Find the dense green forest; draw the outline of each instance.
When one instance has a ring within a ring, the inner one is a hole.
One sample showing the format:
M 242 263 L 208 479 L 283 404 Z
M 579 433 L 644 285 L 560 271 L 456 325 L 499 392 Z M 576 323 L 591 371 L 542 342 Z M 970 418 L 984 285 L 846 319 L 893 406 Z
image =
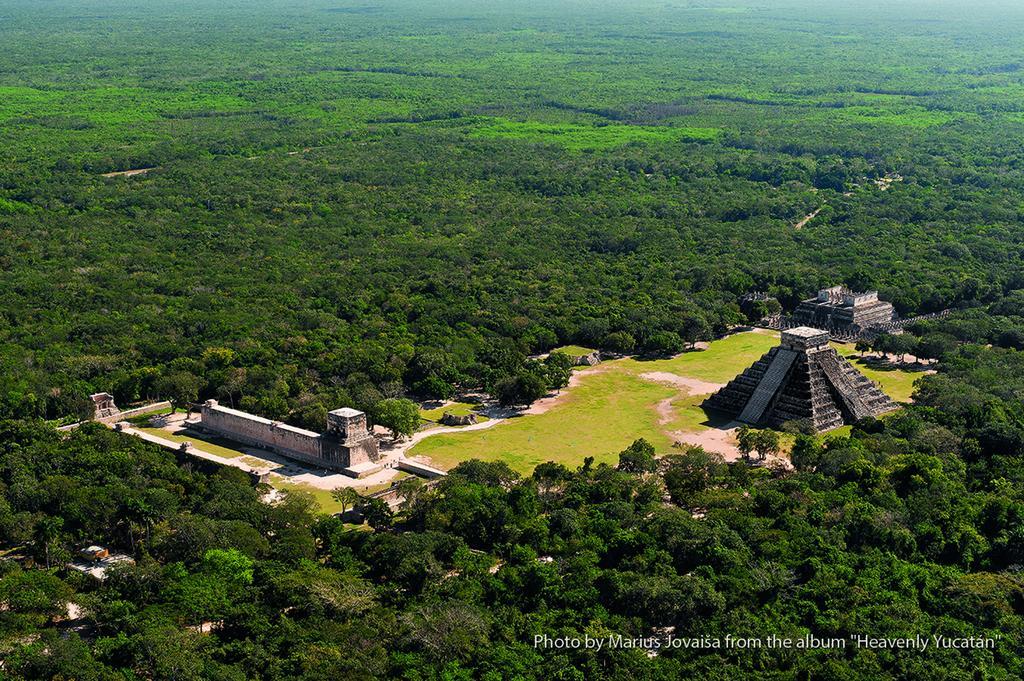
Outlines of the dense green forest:
M 43 564 L 66 561 L 77 546 L 98 541 L 134 554 L 136 565 L 113 568 L 102 583 L 72 571 L 19 568 L 15 561 L 0 561 L 0 677 L 50 679 L 565 679 L 1017 679 L 1024 673 L 1024 472 L 1024 354 L 965 344 L 919 386 L 916 405 L 884 421 L 862 423 L 847 437 L 799 440 L 793 455 L 795 470 L 755 468 L 695 449 L 669 452 L 656 461 L 642 441 L 621 454 L 618 467 L 585 463 L 576 470 L 545 463 L 524 479 L 501 463 L 464 462 L 437 486 L 419 493 L 396 515 L 372 514 L 373 531 L 351 528 L 335 517 L 315 516 L 311 501 L 296 493 L 268 506 L 246 476 L 231 468 L 209 476 L 180 467 L 170 454 L 92 423 L 65 437 L 40 421 L 0 422 L 0 540 Z M 662 649 L 560 649 L 535 645 L 536 637 L 659 638 L 814 637 L 845 641 L 845 649 L 790 650 Z M 872 649 L 853 645 L 853 635 L 992 641 L 978 648 Z M 62 621 L 69 601 L 79 609 L 79 619 Z
M 1024 677 L 1024 110 L 1024 6 L 1004 1 L 672 0 L 601 1 L 229 0 L 7 0 L 0 16 L 0 679 L 459 679 L 1016 679 Z M 749 291 L 767 291 L 789 309 L 819 287 L 838 283 L 878 291 L 905 316 L 954 309 L 953 315 L 912 325 L 910 341 L 887 348 L 939 359 L 938 372 L 918 383 L 913 405 L 886 419 L 859 422 L 848 436 L 797 437 L 790 470 L 728 462 L 697 448 L 655 452 L 642 440 L 621 454 L 619 466 L 544 464 L 524 478 L 501 463 L 464 462 L 436 485 L 416 491 L 395 513 L 371 503 L 362 527 L 323 514 L 300 492 L 266 503 L 266 490 L 235 469 L 208 470 L 93 423 L 63 435 L 52 426 L 90 415 L 89 393 L 110 390 L 121 405 L 162 397 L 182 404 L 209 397 L 276 419 L 319 429 L 327 410 L 350 405 L 371 413 L 386 397 L 447 397 L 464 389 L 544 393 L 530 356 L 569 343 L 623 353 L 669 354 L 746 321 L 738 302 Z M 543 637 L 707 640 L 774 635 L 843 641 L 846 646 L 810 650 L 545 647 Z M 132 556 L 100 582 L 65 566 L 90 543 Z M 932 641 L 914 650 L 857 647 L 856 635 Z M 932 637 L 985 642 L 979 647 L 940 647 Z
M 905 314 L 988 304 L 1024 287 L 1021 248 L 1024 89 L 1019 34 L 1024 12 L 1012 3 L 902 3 L 611 2 L 515 3 L 169 2 L 7 2 L 0 27 L 0 415 L 71 420 L 88 413 L 87 394 L 109 390 L 123 404 L 154 397 L 216 398 L 274 418 L 318 426 L 326 409 L 349 405 L 369 411 L 378 400 L 404 393 L 431 398 L 516 376 L 526 355 L 569 342 L 621 351 L 670 351 L 744 320 L 735 303 L 747 290 L 769 290 L 788 307 L 826 283 L 878 289 Z M 105 173 L 152 168 L 143 175 L 104 177 Z

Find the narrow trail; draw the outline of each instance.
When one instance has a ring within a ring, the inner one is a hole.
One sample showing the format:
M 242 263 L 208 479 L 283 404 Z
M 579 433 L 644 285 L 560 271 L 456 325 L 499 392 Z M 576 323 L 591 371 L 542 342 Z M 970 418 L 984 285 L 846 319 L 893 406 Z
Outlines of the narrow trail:
M 824 207 L 824 205 L 815 210 L 811 213 L 804 217 L 804 218 L 794 225 L 794 229 L 799 230 L 805 226 L 812 220 L 820 214 Z

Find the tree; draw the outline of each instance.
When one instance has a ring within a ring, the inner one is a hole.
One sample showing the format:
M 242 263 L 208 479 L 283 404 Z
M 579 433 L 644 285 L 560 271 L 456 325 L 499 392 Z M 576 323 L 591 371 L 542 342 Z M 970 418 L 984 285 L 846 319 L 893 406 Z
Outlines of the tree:
M 651 336 L 644 345 L 644 352 L 649 355 L 656 356 L 666 356 L 679 354 L 686 348 L 686 344 L 683 340 L 677 333 L 670 331 L 658 331 Z
M 655 449 L 649 442 L 642 438 L 636 440 L 626 449 L 619 453 L 618 469 L 622 471 L 637 474 L 642 474 L 652 472 L 657 468 L 655 457 Z
M 451 398 L 455 391 L 455 387 L 447 381 L 436 375 L 431 375 L 418 381 L 413 384 L 413 391 L 418 395 L 424 398 L 445 400 Z
M 547 394 L 548 389 L 546 380 L 536 373 L 525 370 L 518 374 L 501 380 L 495 385 L 493 394 L 502 406 L 528 405 Z
M 58 516 L 44 516 L 36 524 L 34 535 L 34 540 L 37 546 L 43 549 L 47 570 L 51 567 L 51 547 L 60 536 L 64 525 L 64 519 Z
M 397 439 L 401 436 L 411 436 L 419 428 L 421 420 L 418 407 L 415 403 L 408 399 L 402 398 L 390 398 L 379 401 L 373 409 L 374 421 L 390 430 L 393 438 Z
M 900 334 L 902 335 L 893 336 L 890 345 L 890 352 L 899 356 L 900 363 L 905 362 L 905 356 L 915 351 L 918 345 L 918 339 L 910 334 Z
M 422 493 L 424 488 L 424 483 L 419 477 L 411 476 L 403 479 L 398 482 L 396 489 L 397 494 L 402 497 L 402 509 L 407 512 L 412 508 L 416 501 Z
M 748 313 L 748 320 L 752 322 L 756 322 L 766 318 L 773 317 L 781 313 L 782 307 L 779 301 L 773 297 L 756 300 L 750 304 Z
M 23 614 L 33 613 L 51 617 L 64 613 L 66 602 L 73 596 L 73 590 L 63 581 L 54 574 L 38 570 L 24 570 L 14 567 L 0 579 L 0 604 L 6 610 Z
M 548 389 L 558 391 L 567 386 L 571 377 L 575 362 L 568 354 L 560 352 L 553 352 L 544 361 L 543 366 Z
M 999 347 L 1016 349 L 1017 350 L 1024 350 L 1024 328 L 1020 327 L 1014 327 L 1001 332 L 998 336 L 995 343 Z
M 341 514 L 344 515 L 347 510 L 354 508 L 362 502 L 363 498 L 353 487 L 342 487 L 335 490 L 331 493 L 332 498 L 341 505 Z
M 161 377 L 156 384 L 156 392 L 171 402 L 173 408 L 177 409 L 184 408 L 190 409 L 197 400 L 201 381 L 196 375 L 186 371 L 175 371 Z
M 391 527 L 393 520 L 393 513 L 389 505 L 383 499 L 377 498 L 366 499 L 362 509 L 362 513 L 366 521 L 370 527 L 376 530 L 383 530 Z
M 684 503 L 693 495 L 703 491 L 720 482 L 725 476 L 727 465 L 721 455 L 708 452 L 699 447 L 693 447 L 684 453 L 668 456 L 668 466 L 664 476 L 665 484 L 674 502 L 680 504 Z
M 756 432 L 746 425 L 741 425 L 737 431 L 737 438 L 738 448 L 745 459 L 749 459 L 751 453 L 755 450 L 757 445 L 756 436 Z
M 236 549 L 210 549 L 203 555 L 202 570 L 215 575 L 233 587 L 241 587 L 253 584 L 254 568 L 255 564 L 253 559 Z
M 754 445 L 758 453 L 759 459 L 763 461 L 770 456 L 776 456 L 780 449 L 780 438 L 778 432 L 768 429 L 759 431 L 755 434 Z
M 956 339 L 951 335 L 943 333 L 928 333 L 920 338 L 912 351 L 918 358 L 938 360 L 955 351 L 958 345 Z
M 680 334 L 683 340 L 693 349 L 697 342 L 706 341 L 712 339 L 712 330 L 710 325 L 704 316 L 700 315 L 692 315 L 686 317 L 683 321 Z
M 793 465 L 797 470 L 806 471 L 810 471 L 814 470 L 821 458 L 821 449 L 814 437 L 802 434 L 797 436 L 792 450 L 790 454 L 790 458 Z
M 602 348 L 610 352 L 620 354 L 630 354 L 636 349 L 636 340 L 632 335 L 624 331 L 616 331 L 608 334 L 601 345 Z

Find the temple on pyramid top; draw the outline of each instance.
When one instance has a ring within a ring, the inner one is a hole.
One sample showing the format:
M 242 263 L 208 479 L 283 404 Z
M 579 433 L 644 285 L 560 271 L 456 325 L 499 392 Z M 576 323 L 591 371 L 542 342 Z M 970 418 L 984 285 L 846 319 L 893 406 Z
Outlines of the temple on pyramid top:
M 727 413 L 742 422 L 762 427 L 778 427 L 789 421 L 803 420 L 812 424 L 815 431 L 823 432 L 860 419 L 894 410 L 898 407 L 876 384 L 862 374 L 830 345 L 829 332 L 805 326 L 782 331 L 780 344 L 770 350 L 751 366 L 704 402 L 703 407 Z

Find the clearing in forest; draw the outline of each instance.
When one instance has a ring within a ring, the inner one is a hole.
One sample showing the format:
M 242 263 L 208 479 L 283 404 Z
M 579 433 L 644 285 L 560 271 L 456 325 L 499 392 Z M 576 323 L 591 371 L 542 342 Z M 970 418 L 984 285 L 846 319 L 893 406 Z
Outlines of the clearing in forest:
M 676 441 L 685 441 L 727 454 L 735 447 L 732 433 L 699 406 L 706 396 L 734 377 L 779 342 L 777 333 L 759 330 L 734 334 L 709 344 L 706 350 L 687 352 L 669 359 L 645 361 L 629 358 L 611 361 L 577 372 L 574 384 L 539 412 L 533 410 L 490 428 L 464 432 L 448 432 L 422 438 L 410 451 L 408 455 L 428 457 L 434 465 L 448 469 L 467 459 L 502 460 L 520 472 L 527 473 L 540 463 L 553 460 L 575 468 L 589 455 L 597 462 L 617 463 L 618 453 L 639 437 L 645 438 L 663 453 Z M 849 346 L 839 346 L 840 352 L 850 360 L 897 401 L 908 401 L 914 382 L 922 373 L 867 368 Z

